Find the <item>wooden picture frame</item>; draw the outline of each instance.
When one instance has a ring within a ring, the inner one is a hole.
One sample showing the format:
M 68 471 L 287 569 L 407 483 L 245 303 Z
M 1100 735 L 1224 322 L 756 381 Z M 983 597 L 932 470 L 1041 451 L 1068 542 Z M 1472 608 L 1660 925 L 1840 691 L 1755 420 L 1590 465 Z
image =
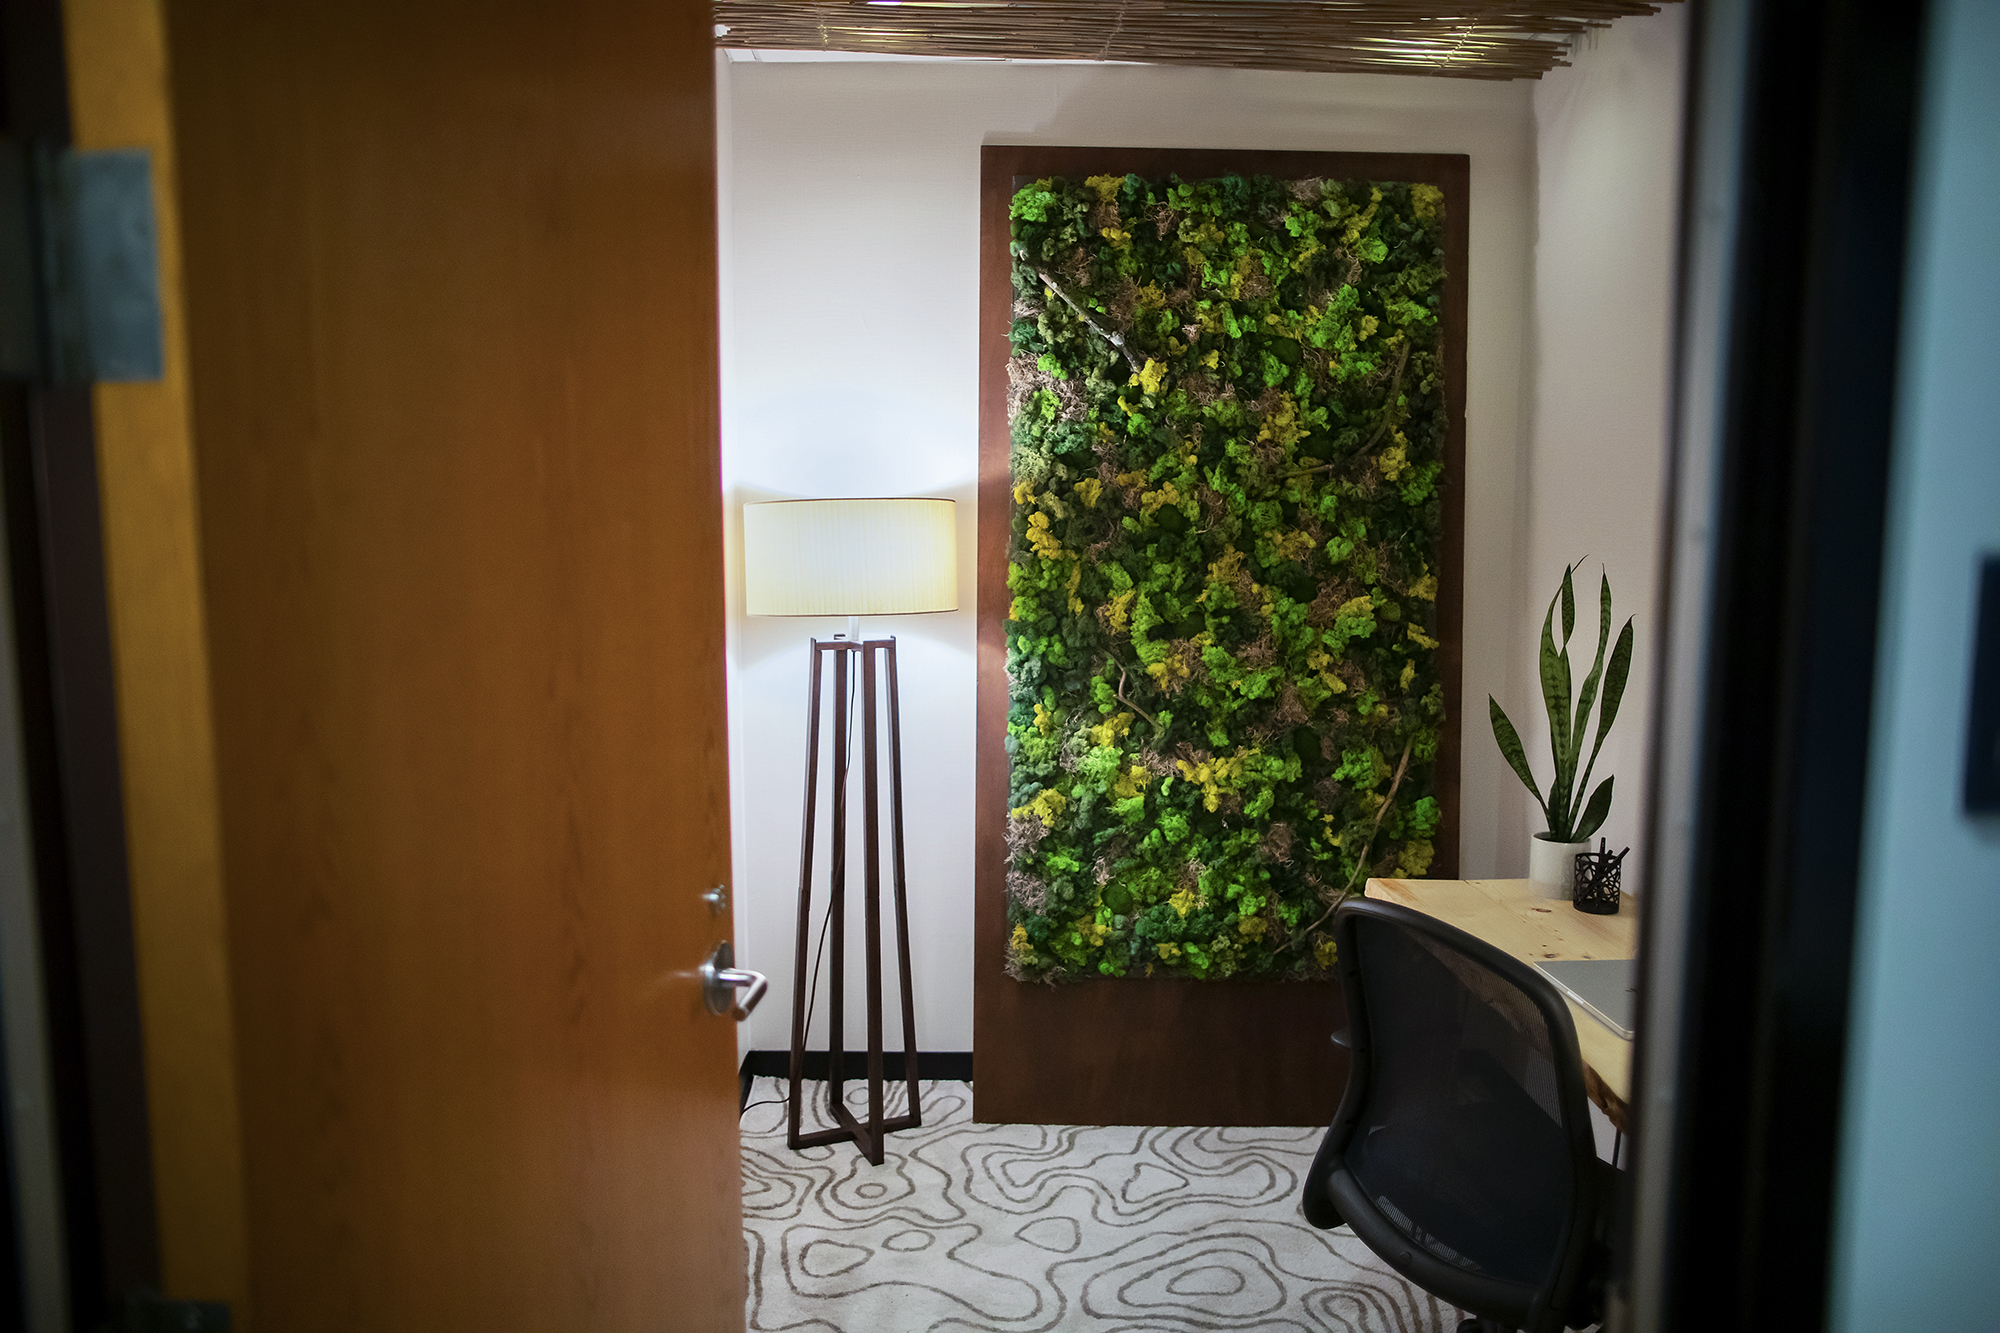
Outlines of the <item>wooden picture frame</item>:
M 1465 352 L 1469 158 L 1464 155 L 1000 146 L 982 148 L 979 324 L 980 441 L 975 855 L 974 1120 L 981 1122 L 1216 1125 L 1323 1124 L 1330 1120 L 1345 1077 L 1345 1058 L 1329 1037 L 1345 1020 L 1337 981 L 1251 982 L 1119 978 L 1050 985 L 1018 981 L 1006 975 L 1007 675 L 1004 619 L 1011 482 L 1007 386 L 1011 305 L 1009 204 L 1019 180 L 1128 173 L 1198 179 L 1228 174 L 1431 183 L 1444 191 L 1446 280 L 1443 319 L 1447 429 L 1443 474 L 1438 663 L 1446 691 L 1447 723 L 1439 745 L 1435 786 L 1443 817 L 1432 875 L 1457 877 L 1462 666 Z

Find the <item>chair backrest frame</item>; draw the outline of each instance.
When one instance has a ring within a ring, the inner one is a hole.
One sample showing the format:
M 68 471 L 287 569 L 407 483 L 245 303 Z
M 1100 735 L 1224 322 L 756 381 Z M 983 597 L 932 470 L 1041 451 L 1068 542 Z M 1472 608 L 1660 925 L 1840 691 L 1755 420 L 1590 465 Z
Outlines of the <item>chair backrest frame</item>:
M 1484 941 L 1433 917 L 1393 904 L 1355 898 L 1341 905 L 1332 922 L 1349 1022 L 1350 1076 L 1337 1111 L 1308 1178 L 1306 1213 L 1315 1223 L 1313 1189 L 1323 1186 L 1341 1217 L 1375 1251 L 1416 1284 L 1447 1299 L 1463 1297 L 1459 1304 L 1508 1319 L 1528 1330 L 1560 1329 L 1588 1260 L 1601 1202 L 1597 1196 L 1597 1154 L 1587 1108 L 1584 1068 L 1571 1011 L 1554 984 L 1531 967 Z M 1572 1191 L 1551 1271 L 1537 1289 L 1466 1272 L 1415 1245 L 1376 1205 L 1345 1165 L 1345 1153 L 1362 1121 L 1373 1089 L 1375 1038 L 1362 976 L 1358 924 L 1371 918 L 1428 937 L 1491 971 L 1524 993 L 1548 1025 L 1562 1127 L 1571 1159 Z

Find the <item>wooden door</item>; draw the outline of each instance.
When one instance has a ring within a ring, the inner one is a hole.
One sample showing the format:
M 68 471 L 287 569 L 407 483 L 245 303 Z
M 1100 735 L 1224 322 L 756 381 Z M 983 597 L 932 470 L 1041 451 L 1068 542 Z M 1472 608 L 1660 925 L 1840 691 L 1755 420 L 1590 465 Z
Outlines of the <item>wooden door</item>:
M 717 450 L 711 17 L 693 0 L 487 4 L 473 0 L 185 0 L 167 7 L 185 270 L 191 396 L 245 1172 L 250 1326 L 258 1330 L 741 1329 L 743 1284 L 732 1025 L 704 1013 L 694 970 L 728 926 L 698 896 L 727 877 L 721 541 Z

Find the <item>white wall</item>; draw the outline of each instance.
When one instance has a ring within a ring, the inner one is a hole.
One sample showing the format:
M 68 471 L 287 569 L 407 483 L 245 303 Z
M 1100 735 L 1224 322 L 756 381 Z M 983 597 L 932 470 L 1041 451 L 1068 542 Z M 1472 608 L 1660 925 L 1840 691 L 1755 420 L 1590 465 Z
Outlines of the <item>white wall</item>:
M 1624 19 L 1583 39 L 1570 67 L 1552 72 L 1533 87 L 1537 174 L 1531 374 L 1534 387 L 1528 473 L 1527 610 L 1501 702 L 1527 739 L 1540 779 L 1547 781 L 1549 746 L 1536 669 L 1540 621 L 1565 564 L 1589 557 L 1577 584 L 1579 625 L 1571 654 L 1579 684 L 1595 646 L 1600 570 L 1610 578 L 1614 596 L 1613 636 L 1628 614 L 1635 616 L 1635 658 L 1621 709 L 1591 782 L 1616 774 L 1612 813 L 1601 831 L 1613 848 L 1634 847 L 1624 869 L 1628 886 L 1642 873 L 1647 734 L 1656 638 L 1681 132 L 1684 94 L 1686 6 L 1672 4 L 1654 16 Z M 1501 862 L 1523 866 L 1530 823 L 1541 815 L 1515 783 L 1499 814 Z M 1486 707 L 1467 682 L 1468 713 Z M 1490 733 L 1468 743 L 1491 750 Z
M 1426 78 L 1318 75 L 1124 66 L 916 62 L 734 63 L 724 70 L 723 480 L 730 514 L 731 730 L 741 957 L 773 977 L 772 992 L 745 1039 L 760 1050 L 787 1045 L 804 717 L 805 637 L 845 627 L 741 615 L 740 503 L 794 495 L 932 494 L 960 501 L 962 610 L 870 626 L 902 637 L 911 890 L 919 1033 L 923 1049 L 969 1050 L 971 1041 L 977 243 L 979 147 L 987 142 L 1467 153 L 1471 154 L 1466 647 L 1467 718 L 1462 863 L 1467 874 L 1520 873 L 1526 831 L 1484 720 L 1484 695 L 1502 692 L 1523 609 L 1525 365 L 1533 191 L 1529 85 Z
M 1992 1258 L 2000 1227 L 2000 1067 L 1994 1032 L 2000 995 L 2000 819 L 1966 817 L 1961 802 L 1978 558 L 2000 550 L 2000 383 L 1991 362 L 2000 334 L 2000 261 L 1992 242 L 2000 205 L 2000 9 L 1988 0 L 1943 0 L 1932 11 L 1909 256 L 1859 908 L 1831 1317 L 1834 1330 L 1990 1330 L 2000 1319 L 2000 1270 Z

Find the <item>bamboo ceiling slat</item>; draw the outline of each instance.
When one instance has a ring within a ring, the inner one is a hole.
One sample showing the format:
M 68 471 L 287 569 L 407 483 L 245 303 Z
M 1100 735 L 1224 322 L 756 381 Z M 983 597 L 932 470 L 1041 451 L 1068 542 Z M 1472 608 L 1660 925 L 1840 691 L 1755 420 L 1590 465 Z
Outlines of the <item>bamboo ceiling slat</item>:
M 1625 16 L 1654 13 L 1660 5 L 1642 0 L 1464 0 L 1450 7 L 1435 0 L 716 0 L 717 44 L 724 47 L 985 58 L 1085 60 L 1327 72 L 1386 72 L 1491 79 L 1532 78 L 1565 64 L 1575 35 Z

